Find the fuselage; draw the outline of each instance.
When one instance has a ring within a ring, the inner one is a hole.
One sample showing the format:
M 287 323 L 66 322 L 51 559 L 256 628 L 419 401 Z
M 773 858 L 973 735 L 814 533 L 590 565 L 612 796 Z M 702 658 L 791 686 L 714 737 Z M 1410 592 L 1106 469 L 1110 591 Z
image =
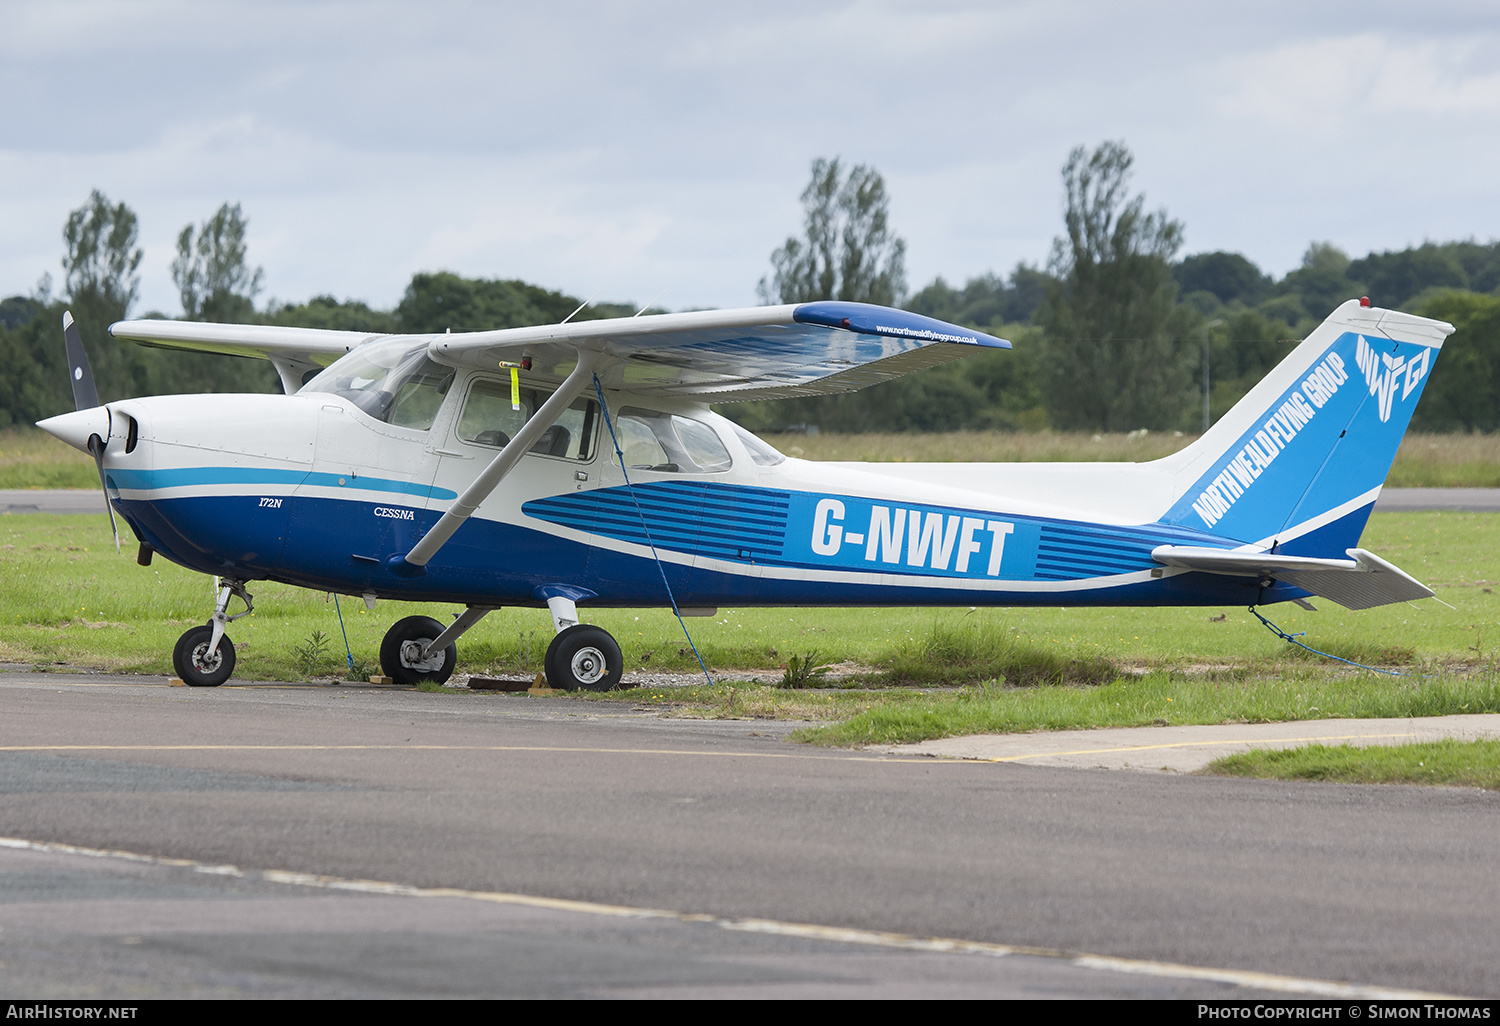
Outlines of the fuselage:
M 193 570 L 245 580 L 267 579 L 340 593 L 485 605 L 541 605 L 557 587 L 594 606 L 664 606 L 671 596 L 682 607 L 766 605 L 947 605 L 1222 604 L 1297 598 L 1300 589 L 1164 568 L 1150 556 L 1154 546 L 1234 544 L 1188 527 L 1158 523 L 1152 513 L 1171 493 L 1165 471 L 1150 464 L 1046 465 L 1049 488 L 1036 488 L 1038 466 L 1022 464 L 830 464 L 788 458 L 701 404 L 611 391 L 577 400 L 417 576 L 398 576 L 387 563 L 413 546 L 494 457 L 545 396 L 546 389 L 516 391 L 503 373 L 444 370 L 447 377 L 373 396 L 371 388 L 319 378 L 298 394 L 166 396 L 111 402 L 104 470 L 110 499 L 142 540 L 164 556 Z

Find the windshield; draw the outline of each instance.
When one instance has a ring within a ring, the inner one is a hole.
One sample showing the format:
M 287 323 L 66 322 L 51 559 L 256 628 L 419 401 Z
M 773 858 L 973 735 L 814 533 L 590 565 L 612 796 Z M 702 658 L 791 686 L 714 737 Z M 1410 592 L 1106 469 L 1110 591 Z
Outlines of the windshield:
M 430 428 L 454 377 L 454 369 L 437 364 L 428 358 L 426 342 L 414 343 L 407 338 L 365 344 L 337 361 L 305 385 L 300 391 L 329 393 L 345 397 L 374 419 L 400 427 L 422 430 Z

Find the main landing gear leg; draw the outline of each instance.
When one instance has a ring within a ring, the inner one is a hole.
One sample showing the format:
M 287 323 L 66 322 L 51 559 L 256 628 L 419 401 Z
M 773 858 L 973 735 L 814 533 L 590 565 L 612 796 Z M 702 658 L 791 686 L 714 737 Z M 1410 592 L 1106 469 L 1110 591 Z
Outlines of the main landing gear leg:
M 235 650 L 225 632 L 229 623 L 253 612 L 253 597 L 245 588 L 244 582 L 229 578 L 221 578 L 221 586 L 213 617 L 207 624 L 190 629 L 179 638 L 173 653 L 173 667 L 185 684 L 197 687 L 216 687 L 230 678 L 235 664 Z M 231 597 L 237 597 L 246 604 L 245 610 L 232 616 L 226 613 Z
M 548 648 L 544 662 L 544 671 L 550 687 L 569 690 L 609 691 L 619 686 L 623 670 L 623 658 L 618 644 L 606 631 L 596 626 L 579 623 L 576 605 L 572 599 L 554 595 L 547 600 L 557 633 Z

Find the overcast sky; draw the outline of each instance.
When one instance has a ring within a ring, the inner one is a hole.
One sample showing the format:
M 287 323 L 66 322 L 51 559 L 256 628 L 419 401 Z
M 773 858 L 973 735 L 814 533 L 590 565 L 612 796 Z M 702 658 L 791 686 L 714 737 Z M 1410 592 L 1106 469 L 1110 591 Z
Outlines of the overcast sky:
M 1490 3 L 1008 3 L 537 3 L 89 2 L 0 0 L 0 295 L 31 292 L 43 270 L 60 279 L 61 224 L 95 187 L 138 212 L 145 255 L 137 311 L 181 312 L 169 268 L 177 232 L 235 200 L 248 217 L 250 262 L 265 267 L 265 299 L 300 301 L 322 292 L 391 307 L 414 271 L 448 269 L 470 276 L 517 277 L 577 294 L 645 302 L 662 290 L 667 308 L 751 305 L 771 251 L 800 225 L 799 197 L 814 156 L 874 165 L 888 181 L 893 228 L 907 240 L 911 287 L 1044 261 L 1060 225 L 1060 168 L 1072 147 L 1120 138 L 1136 155 L 1134 187 L 1186 225 L 1186 252 L 1234 249 L 1278 276 L 1296 265 L 1311 239 L 1331 240 L 1354 255 L 1433 240 L 1500 237 L 1500 6 Z

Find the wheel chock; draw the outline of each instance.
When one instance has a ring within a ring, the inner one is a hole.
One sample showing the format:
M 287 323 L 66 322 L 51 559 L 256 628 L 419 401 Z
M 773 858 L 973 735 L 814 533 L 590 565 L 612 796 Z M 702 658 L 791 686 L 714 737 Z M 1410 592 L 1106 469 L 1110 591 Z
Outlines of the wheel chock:
M 185 681 L 177 677 L 171 677 L 168 682 L 171 687 L 182 687 L 186 686 Z
M 513 679 L 493 677 L 482 675 L 472 675 L 468 681 L 468 687 L 473 690 L 480 690 L 506 692 L 510 693 L 526 691 L 535 684 L 524 679 Z
M 387 685 L 393 684 L 393 680 L 391 677 L 382 675 L 373 675 L 368 678 L 370 684 Z

